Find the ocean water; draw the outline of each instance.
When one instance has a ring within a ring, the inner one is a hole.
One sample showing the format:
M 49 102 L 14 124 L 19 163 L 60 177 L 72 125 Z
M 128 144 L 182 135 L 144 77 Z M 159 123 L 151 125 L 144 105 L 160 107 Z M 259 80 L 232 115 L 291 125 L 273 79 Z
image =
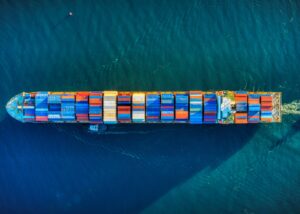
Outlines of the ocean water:
M 270 90 L 283 92 L 283 102 L 287 103 L 300 98 L 300 2 L 296 0 L 279 1 L 257 0 L 214 0 L 210 1 L 192 0 L 185 1 L 145 0 L 68 0 L 13 1 L 1 0 L 0 5 L 0 208 L 0 213 L 222 213 L 299 213 L 300 206 L 300 117 L 285 115 L 282 124 L 221 126 L 155 125 L 132 125 L 110 127 L 107 135 L 88 134 L 86 125 L 20 124 L 5 113 L 5 104 L 10 97 L 22 91 L 51 90 L 63 91 L 70 90 L 222 90 Z M 73 11 L 73 16 L 68 16 L 69 11 Z

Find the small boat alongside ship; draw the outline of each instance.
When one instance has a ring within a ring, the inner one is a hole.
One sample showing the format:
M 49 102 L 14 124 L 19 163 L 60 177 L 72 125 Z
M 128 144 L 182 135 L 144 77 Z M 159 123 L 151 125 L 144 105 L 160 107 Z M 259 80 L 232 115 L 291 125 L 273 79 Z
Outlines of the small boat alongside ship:
M 86 123 L 91 124 L 91 130 L 97 130 L 98 124 L 111 125 L 109 124 L 136 123 L 163 123 L 170 124 L 175 123 L 200 125 L 203 124 L 231 124 L 276 123 L 281 122 L 281 92 L 258 92 L 236 91 L 209 91 L 207 92 L 194 90 L 196 91 L 139 92 L 97 91 L 61 92 L 42 91 L 34 92 L 23 92 L 15 96 L 7 103 L 6 107 L 8 114 L 17 120 L 24 123 Z

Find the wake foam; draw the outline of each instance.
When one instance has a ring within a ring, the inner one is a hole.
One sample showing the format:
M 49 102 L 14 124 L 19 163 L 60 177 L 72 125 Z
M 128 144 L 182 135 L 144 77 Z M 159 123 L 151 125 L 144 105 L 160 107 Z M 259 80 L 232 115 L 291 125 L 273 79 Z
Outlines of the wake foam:
M 296 115 L 300 115 L 300 100 L 294 100 L 293 102 L 285 104 L 282 107 L 282 114 L 291 115 L 291 114 Z

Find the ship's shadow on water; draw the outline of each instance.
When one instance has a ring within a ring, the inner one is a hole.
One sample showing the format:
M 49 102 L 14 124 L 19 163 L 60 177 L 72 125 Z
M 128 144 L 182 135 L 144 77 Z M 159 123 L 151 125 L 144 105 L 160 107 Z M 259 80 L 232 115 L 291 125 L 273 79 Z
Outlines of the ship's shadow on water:
M 120 125 L 108 128 L 109 134 L 100 135 L 88 133 L 87 126 L 63 124 L 56 125 L 42 124 L 21 124 L 6 118 L 0 127 L 0 133 L 3 137 L 14 141 L 14 145 L 6 145 L 18 155 L 20 147 L 25 151 L 31 164 L 31 174 L 22 179 L 22 182 L 28 182 L 28 188 L 32 185 L 30 177 L 36 173 L 45 184 L 45 188 L 41 187 L 45 197 L 50 198 L 50 203 L 59 210 L 64 203 L 70 203 L 68 198 L 75 194 L 80 206 L 73 201 L 73 206 L 66 211 L 78 211 L 91 210 L 103 213 L 136 213 L 141 211 L 173 188 L 179 185 L 203 170 L 213 170 L 241 149 L 251 139 L 259 125 L 230 125 L 226 126 L 216 125 L 195 126 L 187 125 L 159 125 L 155 124 L 143 125 Z M 51 195 L 53 189 L 65 196 L 57 198 Z M 39 167 L 51 168 L 46 174 L 40 174 Z M 12 136 L 4 134 L 5 130 L 16 133 Z M 125 202 L 121 205 L 115 206 L 114 200 Z M 34 203 L 35 196 L 27 199 L 29 203 Z M 48 180 L 54 173 L 58 177 L 54 180 Z M 30 139 L 25 142 L 21 140 L 25 135 L 25 139 Z
M 298 121 L 295 121 L 291 127 L 288 132 L 279 139 L 274 142 L 274 143 L 270 148 L 270 150 L 272 150 L 279 146 L 287 141 L 288 141 L 289 138 L 291 138 L 300 131 L 300 119 L 296 120 Z

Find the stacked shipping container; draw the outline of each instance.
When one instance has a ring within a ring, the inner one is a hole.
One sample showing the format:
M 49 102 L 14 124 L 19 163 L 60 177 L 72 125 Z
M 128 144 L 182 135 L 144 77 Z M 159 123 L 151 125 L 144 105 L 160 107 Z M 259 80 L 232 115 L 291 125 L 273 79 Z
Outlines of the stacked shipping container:
M 190 94 L 190 123 L 193 124 L 201 124 L 202 122 L 202 93 L 199 91 L 191 91 Z
M 132 98 L 132 121 L 138 123 L 145 122 L 145 93 L 133 93 Z
M 36 96 L 35 97 L 35 120 L 39 122 L 44 122 L 48 121 L 48 92 L 37 92 Z
M 131 121 L 131 93 L 129 92 L 119 92 L 118 97 L 118 121 L 121 123 L 130 123 Z
M 239 124 L 243 124 L 247 123 L 247 92 L 235 92 L 235 96 L 236 110 L 237 111 L 235 115 L 235 123 Z
M 89 101 L 88 103 L 89 96 L 89 92 L 77 92 L 76 95 L 76 105 L 75 103 L 76 117 L 77 121 L 82 122 L 87 122 L 89 119 Z
M 147 122 L 159 122 L 160 120 L 160 97 L 159 93 L 148 93 L 146 96 L 146 116 Z
M 89 99 L 89 118 L 90 122 L 95 123 L 102 123 L 103 121 L 103 113 L 102 115 L 103 109 L 103 104 L 102 102 L 103 96 L 102 92 L 94 91 L 96 92 L 90 92 Z
M 116 111 L 117 107 L 117 96 L 118 92 L 114 91 L 106 91 L 104 92 L 103 103 L 104 111 L 104 115 L 103 119 L 104 123 L 109 124 L 116 124 L 117 122 L 117 115 Z
M 189 107 L 189 98 L 188 93 L 184 92 L 178 92 L 180 93 L 176 93 L 175 98 L 175 121 L 181 123 L 189 122 L 188 121 L 188 117 L 189 117 L 188 111 Z
M 161 121 L 164 122 L 173 122 L 174 120 L 174 97 L 173 93 L 161 93 Z
M 212 93 L 210 94 L 204 94 L 204 123 L 209 124 L 218 122 L 217 121 L 217 99 L 216 94 L 212 94 Z
M 272 122 L 273 120 L 272 114 L 273 106 L 273 100 L 271 95 L 267 94 L 268 95 L 262 95 L 261 98 L 261 121 L 268 122 Z
M 249 94 L 248 97 L 248 123 L 258 123 L 260 120 L 260 95 L 258 94 Z
M 73 93 L 69 93 L 67 94 L 63 94 L 61 97 L 61 114 L 62 120 L 70 122 L 74 122 L 75 120 L 75 94 Z
M 23 118 L 25 122 L 31 122 L 35 121 L 35 94 L 33 93 L 26 93 L 24 94 L 23 111 Z
M 55 93 L 48 95 L 48 120 L 54 122 L 60 122 L 61 120 L 61 94 L 53 94 Z

